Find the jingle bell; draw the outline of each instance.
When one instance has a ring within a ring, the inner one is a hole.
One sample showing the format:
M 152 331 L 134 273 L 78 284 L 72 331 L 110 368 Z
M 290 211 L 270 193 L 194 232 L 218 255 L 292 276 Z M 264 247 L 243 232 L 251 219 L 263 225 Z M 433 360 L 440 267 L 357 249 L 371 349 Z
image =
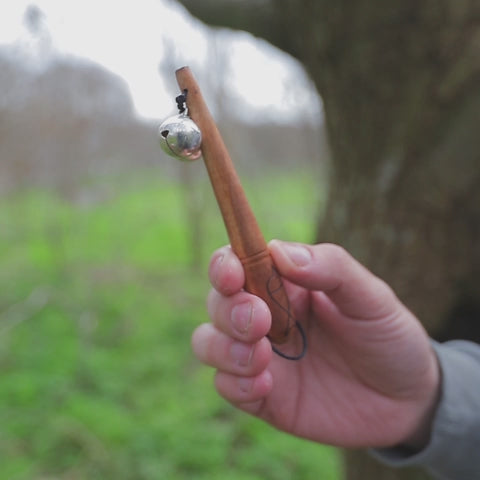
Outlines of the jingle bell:
M 201 144 L 202 138 L 200 129 L 186 113 L 181 113 L 168 118 L 159 126 L 159 139 L 162 150 L 169 155 L 181 160 L 188 161 L 192 161 L 201 157 Z

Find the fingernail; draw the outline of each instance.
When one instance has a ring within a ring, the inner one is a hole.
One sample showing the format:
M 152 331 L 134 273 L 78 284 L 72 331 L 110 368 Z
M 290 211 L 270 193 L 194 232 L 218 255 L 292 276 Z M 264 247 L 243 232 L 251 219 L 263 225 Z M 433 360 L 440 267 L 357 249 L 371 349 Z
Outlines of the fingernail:
M 225 256 L 226 255 L 221 254 L 216 258 L 212 264 L 211 271 L 211 277 L 215 285 L 217 284 L 217 281 L 219 273 L 219 269 L 224 260 Z
M 310 263 L 312 259 L 312 256 L 309 250 L 303 246 L 299 245 L 290 244 L 282 243 L 280 248 L 284 251 L 291 261 L 298 267 L 302 267 Z
M 234 329 L 239 333 L 243 335 L 247 333 L 250 327 L 252 319 L 252 315 L 253 311 L 252 306 L 250 302 L 245 302 L 235 306 L 232 310 L 231 315 L 231 321 Z
M 240 366 L 245 367 L 249 365 L 255 348 L 251 345 L 247 345 L 239 342 L 234 342 L 230 348 L 230 354 L 233 361 L 236 365 Z
M 252 387 L 252 383 L 253 383 L 252 379 L 243 377 L 241 377 L 237 379 L 237 383 L 240 390 L 245 393 L 249 393 Z

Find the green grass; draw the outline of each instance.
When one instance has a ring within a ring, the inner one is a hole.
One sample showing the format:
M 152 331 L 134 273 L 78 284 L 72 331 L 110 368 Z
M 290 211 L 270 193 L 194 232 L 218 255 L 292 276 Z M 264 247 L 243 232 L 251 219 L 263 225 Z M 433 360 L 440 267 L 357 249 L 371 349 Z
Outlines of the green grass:
M 151 179 L 132 182 L 118 179 L 109 185 L 109 195 L 93 203 L 68 202 L 48 191 L 29 191 L 1 199 L 0 214 L 0 480 L 47 479 L 214 479 L 249 480 L 315 479 L 332 480 L 339 478 L 339 459 L 336 450 L 299 440 L 278 432 L 261 422 L 234 410 L 216 394 L 212 386 L 212 372 L 198 363 L 191 354 L 189 340 L 192 329 L 207 318 L 203 302 L 209 287 L 205 270 L 211 251 L 227 241 L 221 221 L 207 184 L 202 181 L 194 187 L 204 193 L 200 208 L 201 255 L 200 270 L 193 269 L 191 230 L 185 211 L 185 192 L 179 185 Z M 309 241 L 312 237 L 315 209 L 313 182 L 307 178 L 293 180 L 280 177 L 273 182 L 250 182 L 248 192 L 267 238 L 273 237 Z M 88 191 L 95 193 L 100 185 L 86 185 Z

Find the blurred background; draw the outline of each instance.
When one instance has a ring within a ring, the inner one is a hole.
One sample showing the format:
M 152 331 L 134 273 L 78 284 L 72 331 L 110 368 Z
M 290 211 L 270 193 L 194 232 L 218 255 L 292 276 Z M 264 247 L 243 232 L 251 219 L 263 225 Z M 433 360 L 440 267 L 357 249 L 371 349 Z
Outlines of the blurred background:
M 159 123 L 176 112 L 175 68 L 190 65 L 223 135 L 265 237 L 307 242 L 328 241 L 342 245 L 390 286 L 438 342 L 458 337 L 480 343 L 480 77 L 480 3 L 451 0 L 359 0 L 350 3 L 331 0 L 160 0 L 114 1 L 4 0 L 0 3 L 0 480 L 53 479 L 129 479 L 336 480 L 426 480 L 426 472 L 388 469 L 361 451 L 342 451 L 293 439 L 235 411 L 214 393 L 211 370 L 200 366 L 190 352 L 190 333 L 206 319 L 207 267 L 211 252 L 228 241 L 202 162 L 183 164 L 163 155 L 156 140 Z
M 165 0 L 115 1 L 3 0 L 0 11 L 0 479 L 241 479 L 340 478 L 340 460 L 336 451 L 290 438 L 251 418 L 239 414 L 217 397 L 212 386 L 212 373 L 195 362 L 188 343 L 192 329 L 207 318 L 204 305 L 208 286 L 206 267 L 212 250 L 228 242 L 202 163 L 184 165 L 164 155 L 158 147 L 157 129 L 162 120 L 176 112 L 175 68 L 190 65 L 215 116 L 266 237 L 312 242 L 325 196 L 326 147 L 322 104 L 314 85 L 298 60 L 247 32 L 208 27 L 193 17 L 178 2 Z

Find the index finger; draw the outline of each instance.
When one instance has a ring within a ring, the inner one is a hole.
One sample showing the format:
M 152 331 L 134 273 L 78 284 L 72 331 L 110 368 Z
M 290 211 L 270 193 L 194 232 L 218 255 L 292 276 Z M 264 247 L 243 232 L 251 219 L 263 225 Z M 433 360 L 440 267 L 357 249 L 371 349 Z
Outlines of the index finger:
M 221 295 L 230 296 L 239 291 L 243 288 L 245 281 L 244 269 L 240 261 L 233 251 L 230 246 L 226 246 L 217 250 L 212 256 L 209 267 L 209 278 L 212 285 Z

